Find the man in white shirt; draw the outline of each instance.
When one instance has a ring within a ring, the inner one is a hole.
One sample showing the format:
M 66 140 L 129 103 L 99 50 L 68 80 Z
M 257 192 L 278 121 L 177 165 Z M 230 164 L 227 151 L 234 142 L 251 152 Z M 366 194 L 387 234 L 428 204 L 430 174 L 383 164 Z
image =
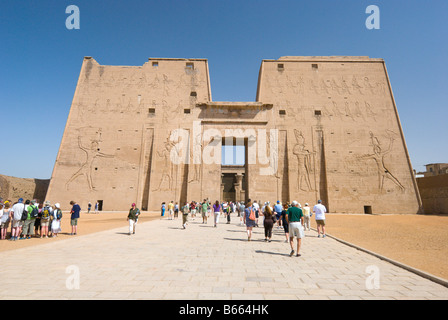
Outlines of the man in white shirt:
M 17 203 L 13 205 L 11 212 L 12 212 L 12 221 L 11 236 L 10 240 L 12 241 L 16 241 L 17 240 L 21 230 L 22 222 L 21 220 L 22 214 L 25 209 L 22 198 L 20 198 Z
M 318 200 L 318 204 L 317 204 L 313 207 L 313 211 L 315 214 L 315 218 L 317 226 L 318 237 L 320 237 L 320 229 L 322 229 L 322 233 L 324 238 L 325 236 L 325 219 L 326 207 L 323 205 L 321 200 Z

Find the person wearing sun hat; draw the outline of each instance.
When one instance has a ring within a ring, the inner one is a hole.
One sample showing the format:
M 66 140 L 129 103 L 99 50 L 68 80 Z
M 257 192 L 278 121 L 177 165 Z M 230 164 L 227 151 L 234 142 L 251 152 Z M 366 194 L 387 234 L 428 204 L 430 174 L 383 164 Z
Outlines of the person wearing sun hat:
M 60 208 L 60 204 L 56 202 L 55 207 L 55 208 L 52 212 L 53 219 L 51 223 L 51 227 L 52 237 L 57 237 L 59 232 L 61 232 L 61 226 L 62 212 Z
M 308 203 L 305 203 L 305 205 L 302 209 L 304 216 L 304 230 L 306 230 L 310 231 L 310 218 L 312 214 L 310 211 L 312 209 L 310 208 Z
M 135 203 L 132 203 L 131 208 L 127 217 L 127 221 L 129 222 L 129 235 L 134 234 L 135 234 L 135 229 L 138 219 L 138 217 L 140 213 L 139 209 L 137 208 Z
M 6 237 L 7 232 L 11 218 L 11 214 L 12 216 L 10 205 L 11 205 L 10 201 L 6 200 L 3 205 L 3 207 L 0 211 L 0 218 L 1 228 L 0 239 L 4 240 Z

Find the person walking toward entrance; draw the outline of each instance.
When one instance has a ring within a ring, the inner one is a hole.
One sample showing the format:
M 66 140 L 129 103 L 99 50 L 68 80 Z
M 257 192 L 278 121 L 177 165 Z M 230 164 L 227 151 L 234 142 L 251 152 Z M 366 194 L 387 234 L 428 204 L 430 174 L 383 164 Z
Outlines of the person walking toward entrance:
M 244 202 L 241 202 L 239 205 L 239 209 L 240 223 L 241 227 L 244 223 L 245 215 L 245 206 Z
M 213 204 L 214 220 L 214 227 L 217 227 L 217 225 L 219 222 L 220 213 L 222 212 L 222 208 L 217 199 L 214 205 Z
M 270 242 L 271 242 L 272 235 L 272 231 L 274 224 L 276 220 L 275 218 L 276 216 L 272 211 L 271 207 L 267 205 L 263 214 L 264 218 L 264 223 L 263 221 L 265 232 L 265 241 Z
M 279 200 L 278 200 L 276 204 L 273 208 L 276 216 L 277 224 L 277 228 L 280 228 L 282 226 L 282 222 L 281 215 L 283 210 L 283 206 L 281 204 Z
M 255 209 L 249 198 L 244 211 L 244 215 L 246 227 L 247 237 L 248 235 L 248 241 L 251 241 L 252 236 L 252 232 L 253 226 L 254 228 L 256 224 L 256 220 Z
M 294 242 L 294 237 L 298 238 L 297 239 L 297 248 L 296 257 L 301 256 L 300 251 L 301 244 L 301 240 L 304 236 L 303 227 L 303 223 L 304 219 L 302 210 L 300 209 L 297 201 L 293 201 L 292 206 L 288 209 L 287 214 L 288 221 L 289 225 L 289 231 L 290 245 L 291 249 L 290 256 L 293 256 L 295 252 L 293 244 Z
M 320 238 L 320 235 L 322 232 L 322 237 L 325 237 L 325 214 L 327 211 L 325 206 L 323 205 L 321 200 L 318 200 L 318 203 L 313 207 L 313 211 L 315 214 L 315 218 L 317 226 L 318 237 Z M 322 231 L 320 234 L 320 229 Z
M 169 220 L 172 220 L 173 219 L 174 209 L 174 204 L 172 200 L 168 205 Z
M 284 231 L 286 239 L 285 242 L 288 243 L 289 241 L 289 227 L 287 215 L 287 211 L 289 207 L 286 203 L 285 205 L 284 203 L 283 208 L 281 215 L 282 224 Z
M 302 210 L 303 210 L 304 218 L 304 230 L 306 230 L 310 231 L 310 220 L 312 213 L 311 215 L 309 204 L 307 203 L 305 203 L 305 205 Z

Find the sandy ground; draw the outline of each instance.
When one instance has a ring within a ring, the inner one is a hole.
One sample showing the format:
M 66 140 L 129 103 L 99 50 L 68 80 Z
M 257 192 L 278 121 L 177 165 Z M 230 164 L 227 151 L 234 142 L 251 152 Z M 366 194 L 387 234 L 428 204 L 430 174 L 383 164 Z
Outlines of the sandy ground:
M 327 234 L 377 253 L 381 255 L 444 279 L 448 279 L 448 215 L 365 215 L 327 214 L 326 227 Z M 102 212 L 98 214 L 91 214 L 83 213 L 79 219 L 78 236 L 84 235 L 104 230 L 122 227 L 127 231 L 126 212 Z M 34 245 L 76 237 L 69 235 L 70 227 L 69 214 L 65 212 L 62 223 L 62 233 L 56 238 L 46 239 L 34 238 L 27 240 L 21 240 L 13 242 L 6 240 L 0 240 L 0 251 L 11 250 Z M 139 223 L 161 218 L 159 213 L 150 213 L 144 212 L 140 218 Z M 316 227 L 313 217 L 312 219 L 312 228 Z M 181 223 L 180 217 L 177 223 Z

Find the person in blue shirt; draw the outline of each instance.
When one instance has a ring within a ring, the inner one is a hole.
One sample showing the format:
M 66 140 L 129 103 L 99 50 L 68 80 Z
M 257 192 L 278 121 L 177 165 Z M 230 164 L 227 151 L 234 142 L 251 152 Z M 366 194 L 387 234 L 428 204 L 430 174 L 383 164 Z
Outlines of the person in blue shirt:
M 276 215 L 277 224 L 277 228 L 280 228 L 282 225 L 282 221 L 281 217 L 283 209 L 283 207 L 280 202 L 281 201 L 277 201 L 276 205 L 274 207 L 274 211 Z
M 80 216 L 81 207 L 75 202 L 71 200 L 70 205 L 72 205 L 71 214 L 71 231 L 72 231 L 70 235 L 75 235 L 77 234 L 77 230 L 78 220 Z

